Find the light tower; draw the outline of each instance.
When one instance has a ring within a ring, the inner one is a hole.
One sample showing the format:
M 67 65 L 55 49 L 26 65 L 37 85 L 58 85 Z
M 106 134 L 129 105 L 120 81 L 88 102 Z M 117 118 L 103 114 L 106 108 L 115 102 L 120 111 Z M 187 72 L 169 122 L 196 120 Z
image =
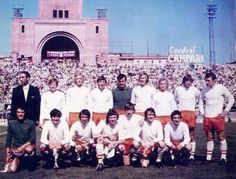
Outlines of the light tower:
M 207 11 L 208 11 L 207 13 L 209 21 L 209 47 L 210 65 L 215 65 L 215 45 L 214 30 L 213 21 L 215 17 L 216 19 L 215 14 L 216 16 L 217 5 L 207 5 Z
M 17 18 L 19 18 L 23 17 L 23 14 L 24 8 L 22 4 L 21 7 L 18 5 L 15 6 L 14 4 L 12 10 L 13 8 L 13 16 Z

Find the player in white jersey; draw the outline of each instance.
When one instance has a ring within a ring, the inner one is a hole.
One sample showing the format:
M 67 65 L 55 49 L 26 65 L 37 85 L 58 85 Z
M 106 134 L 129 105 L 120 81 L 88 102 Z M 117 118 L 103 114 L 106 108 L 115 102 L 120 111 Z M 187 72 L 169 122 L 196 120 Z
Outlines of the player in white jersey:
M 182 85 L 177 87 L 174 92 L 175 99 L 177 103 L 178 109 L 181 113 L 182 117 L 182 121 L 186 123 L 188 125 L 190 133 L 192 149 L 190 157 L 191 160 L 194 160 L 195 151 L 196 147 L 195 133 L 196 123 L 196 118 L 199 113 L 200 112 L 196 110 L 198 101 L 199 101 L 200 92 L 197 88 L 192 85 L 193 81 L 191 75 L 185 75 L 182 81 Z
M 138 142 L 140 144 L 139 149 L 141 153 L 142 157 L 141 162 L 142 167 L 146 167 L 148 166 L 150 162 L 150 158 L 154 153 L 154 151 L 157 151 L 156 165 L 159 168 L 163 166 L 161 162 L 163 153 L 165 148 L 165 144 L 163 140 L 163 130 L 162 125 L 159 121 L 155 120 L 156 114 L 155 115 L 155 110 L 152 108 L 147 108 L 144 113 L 145 116 L 145 120 L 143 124 L 139 128 L 137 131 L 137 135 L 136 135 L 134 140 Z
M 84 109 L 79 113 L 79 121 L 78 121 L 74 123 L 73 124 L 70 129 L 70 144 L 72 147 L 71 146 L 72 160 L 73 164 L 79 162 L 87 162 L 91 160 L 93 156 L 95 150 L 94 147 L 95 147 L 94 144 L 93 135 L 95 131 L 96 126 L 94 122 L 91 120 L 90 119 L 91 115 L 89 111 L 90 110 Z
M 140 73 L 138 81 L 139 81 L 139 85 L 133 88 L 131 95 L 131 103 L 135 104 L 136 113 L 142 115 L 142 116 L 144 115 L 144 111 L 152 105 L 152 101 L 153 95 L 155 91 L 155 88 L 152 86 L 148 85 L 149 78 L 148 74 L 144 73 Z
M 69 138 L 69 129 L 67 123 L 63 120 L 61 120 L 62 112 L 57 109 L 53 109 L 50 113 L 51 120 L 50 121 L 46 121 L 44 125 L 43 125 L 41 137 L 40 141 L 41 143 L 40 147 L 40 151 L 45 159 L 46 159 L 46 166 L 49 167 L 53 164 L 51 163 L 54 162 L 54 169 L 58 169 L 58 159 L 61 159 L 62 163 L 64 161 L 63 160 L 69 152 L 70 151 Z
M 181 112 L 177 110 L 176 110 L 171 113 L 171 121 L 168 123 L 166 125 L 164 129 L 165 137 L 164 141 L 168 148 L 171 155 L 172 162 L 175 164 L 178 164 L 187 165 L 189 159 L 191 148 L 190 140 L 189 129 L 186 123 L 185 123 L 181 121 L 182 115 L 181 117 Z
M 88 98 L 90 93 L 90 89 L 84 86 L 83 87 L 84 77 L 80 72 L 77 71 L 74 76 L 74 81 L 75 85 L 67 90 L 66 95 L 66 112 L 67 121 L 69 125 L 70 126 L 79 119 L 79 112 L 83 109 L 88 109 Z
M 106 88 L 107 82 L 105 77 L 103 76 L 99 76 L 97 80 L 97 88 L 93 89 L 90 94 L 88 100 L 89 98 L 89 110 L 93 111 L 92 112 L 92 119 L 95 123 L 97 125 L 100 121 L 105 119 L 106 118 L 106 114 L 109 109 L 113 108 L 113 98 L 111 90 L 110 90 Z
M 212 155 L 214 148 L 214 133 L 215 131 L 220 142 L 221 158 L 220 164 L 224 165 L 226 162 L 227 147 L 227 143 L 225 137 L 225 116 L 229 111 L 234 103 L 234 98 L 227 88 L 225 86 L 216 83 L 216 75 L 212 72 L 206 72 L 205 77 L 206 87 L 202 90 L 201 97 L 199 102 L 199 106 L 201 114 L 204 115 L 204 130 L 206 134 L 207 140 L 207 151 L 206 162 L 209 163 L 212 159 Z M 228 101 L 225 108 L 224 107 L 224 100 L 227 99 Z M 205 103 L 205 108 L 204 105 L 204 101 Z
M 42 96 L 40 108 L 40 117 L 39 126 L 42 127 L 45 122 L 45 121 L 50 120 L 50 111 L 55 108 L 61 111 L 63 116 L 62 119 L 63 121 L 65 118 L 65 94 L 57 89 L 58 85 L 58 80 L 54 78 L 51 78 L 48 83 L 49 87 L 49 91 L 45 92 Z
M 170 121 L 170 116 L 171 112 L 177 109 L 176 103 L 173 94 L 167 90 L 168 88 L 168 80 L 165 78 L 160 78 L 157 83 L 157 87 L 158 89 L 154 95 L 153 94 L 152 106 L 155 110 L 157 117 L 158 120 L 162 123 L 163 127 Z
M 133 140 L 135 135 L 136 131 L 141 124 L 142 126 L 143 121 L 143 117 L 139 115 L 133 113 L 135 113 L 134 103 L 133 105 L 131 102 L 128 102 L 124 107 L 125 114 L 120 116 L 118 121 L 121 128 L 121 130 L 120 139 L 125 141 L 119 147 L 120 150 L 123 151 L 123 162 L 125 166 L 131 165 L 130 164 L 130 151 L 132 146 L 134 146 L 136 148 L 138 148 L 139 144 Z
M 121 128 L 119 127 L 118 120 L 119 116 L 117 112 L 115 110 L 111 109 L 112 110 L 109 110 L 106 117 L 106 121 L 102 120 L 98 125 L 96 128 L 96 131 L 94 135 L 94 139 L 96 140 L 96 148 L 98 163 L 96 170 L 99 171 L 103 170 L 104 163 L 104 159 L 106 158 L 110 167 L 113 163 L 113 160 L 115 160 L 115 155 L 118 150 L 118 145 L 122 143 L 124 141 L 120 139 Z

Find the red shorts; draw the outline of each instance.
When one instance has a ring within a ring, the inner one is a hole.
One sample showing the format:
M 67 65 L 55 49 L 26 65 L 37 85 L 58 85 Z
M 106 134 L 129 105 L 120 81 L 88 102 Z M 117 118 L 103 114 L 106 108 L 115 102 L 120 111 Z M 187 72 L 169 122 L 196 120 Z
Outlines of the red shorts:
M 218 117 L 210 118 L 205 117 L 203 123 L 203 127 L 204 131 L 208 132 L 213 131 L 218 131 L 216 132 L 224 131 L 225 127 L 225 122 L 224 117 L 220 116 L 216 116 Z
M 171 141 L 174 146 L 178 146 L 182 141 L 183 140 L 171 140 Z
M 170 120 L 170 116 L 157 116 L 156 119 L 160 121 L 163 127 L 164 128 L 167 123 L 170 122 L 171 118 Z
M 129 139 L 125 139 L 124 143 L 123 143 L 125 148 L 124 153 L 124 155 L 128 155 L 130 152 L 130 148 L 133 144 L 133 138 L 127 138 Z
M 101 113 L 93 112 L 92 119 L 95 123 L 97 126 L 98 124 L 101 120 L 105 120 L 106 118 L 107 113 Z
M 79 114 L 81 113 L 77 112 L 70 112 L 69 115 L 69 125 L 70 123 L 69 127 L 71 127 L 73 123 L 77 122 L 79 119 Z
M 183 119 L 181 120 L 187 124 L 189 128 L 195 128 L 196 126 L 196 122 L 195 111 L 181 111 L 182 118 Z
M 141 153 L 144 158 L 149 157 L 152 151 L 152 148 L 154 147 L 147 147 L 141 146 L 140 151 L 141 149 Z

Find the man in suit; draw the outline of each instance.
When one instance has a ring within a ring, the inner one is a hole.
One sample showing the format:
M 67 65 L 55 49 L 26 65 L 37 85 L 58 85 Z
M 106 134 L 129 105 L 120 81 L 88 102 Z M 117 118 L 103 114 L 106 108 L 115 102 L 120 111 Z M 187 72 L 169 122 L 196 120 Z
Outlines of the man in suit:
M 19 74 L 19 77 L 20 85 L 14 88 L 13 89 L 11 107 L 11 119 L 16 119 L 16 110 L 19 106 L 23 106 L 25 110 L 25 117 L 30 120 L 34 121 L 37 126 L 39 122 L 40 107 L 40 103 L 41 99 L 39 89 L 29 84 L 30 79 L 30 75 L 29 72 L 25 71 L 21 71 Z

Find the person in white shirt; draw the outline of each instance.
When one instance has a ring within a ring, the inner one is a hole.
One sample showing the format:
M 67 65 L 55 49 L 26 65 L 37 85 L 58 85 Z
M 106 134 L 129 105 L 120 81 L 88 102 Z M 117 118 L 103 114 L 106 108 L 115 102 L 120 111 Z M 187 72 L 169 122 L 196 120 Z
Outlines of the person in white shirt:
M 171 112 L 177 109 L 176 103 L 173 94 L 167 90 L 168 88 L 168 80 L 165 78 L 160 78 L 157 83 L 157 87 L 158 89 L 154 95 L 153 94 L 152 106 L 155 110 L 157 117 L 157 119 L 161 122 L 163 127 L 170 121 L 170 116 Z
M 66 95 L 66 113 L 67 121 L 69 125 L 70 126 L 79 119 L 79 112 L 83 109 L 88 109 L 88 98 L 90 93 L 90 89 L 84 86 L 83 87 L 84 77 L 80 72 L 76 72 L 74 76 L 74 81 L 75 85 L 67 90 Z
M 196 118 L 199 113 L 200 112 L 196 110 L 200 95 L 200 91 L 195 87 L 192 85 L 193 81 L 191 75 L 185 75 L 182 81 L 182 85 L 177 87 L 174 92 L 175 99 L 177 103 L 178 108 L 181 112 L 182 117 L 182 121 L 186 123 L 188 125 L 190 133 L 192 149 L 190 157 L 191 160 L 194 160 L 195 151 L 196 147 L 195 133 L 196 123 Z
M 94 147 L 95 147 L 94 142 L 93 136 L 95 132 L 96 127 L 95 123 L 91 120 L 90 121 L 91 114 L 88 109 L 84 109 L 80 111 L 79 116 L 79 120 L 72 124 L 71 128 L 70 129 L 70 143 L 71 147 L 72 159 L 73 164 L 80 162 L 86 162 L 90 160 L 93 156 L 95 150 Z
M 45 121 L 50 120 L 50 111 L 55 108 L 61 111 L 63 116 L 61 120 L 65 120 L 64 114 L 65 108 L 65 94 L 57 89 L 58 85 L 58 80 L 54 78 L 51 78 L 48 83 L 49 87 L 49 91 L 46 92 L 42 95 L 40 109 L 40 118 L 39 125 L 42 129 L 42 127 L 45 122 Z
M 130 102 L 128 102 L 124 107 L 125 114 L 120 116 L 118 121 L 121 128 L 120 140 L 124 140 L 123 144 L 119 145 L 119 148 L 122 152 L 123 150 L 123 162 L 125 166 L 131 165 L 130 164 L 130 151 L 132 146 L 134 146 L 134 148 L 138 148 L 139 144 L 133 140 L 135 136 L 136 131 L 143 122 L 144 121 L 142 116 L 137 114 L 135 114 L 135 109 L 134 104 L 133 104 Z M 136 160 L 136 158 L 133 159 Z
M 169 151 L 171 155 L 171 159 L 173 160 L 174 164 L 178 164 L 179 163 L 187 166 L 189 158 L 191 149 L 190 137 L 189 133 L 189 129 L 187 124 L 181 121 L 182 118 L 181 113 L 180 111 L 176 110 L 171 113 L 171 121 L 168 123 L 166 125 L 164 129 L 165 137 L 164 139 L 165 143 L 169 149 Z
M 106 121 L 103 120 L 99 122 L 98 126 L 96 127 L 96 131 L 94 135 L 94 139 L 97 141 L 96 144 L 97 158 L 98 160 L 97 171 L 99 171 L 103 170 L 104 162 L 105 158 L 109 160 L 109 165 L 112 166 L 112 160 L 115 159 L 115 154 L 117 150 L 118 152 L 118 145 L 122 143 L 123 141 L 124 140 L 120 140 L 121 129 L 118 123 L 119 114 L 114 110 L 112 109 L 107 112 Z
M 139 149 L 141 152 L 142 157 L 141 162 L 142 167 L 146 167 L 149 165 L 150 161 L 150 156 L 154 154 L 152 152 L 157 151 L 156 165 L 159 168 L 163 166 L 161 162 L 162 158 L 162 155 L 165 149 L 165 144 L 163 140 L 163 130 L 162 125 L 159 121 L 155 120 L 156 114 L 155 115 L 155 110 L 152 108 L 147 108 L 144 113 L 145 117 L 144 120 L 145 120 L 143 124 L 139 128 L 137 131 L 137 136 L 135 136 L 135 140 L 140 144 Z
M 205 78 L 206 86 L 202 91 L 200 98 L 199 104 L 199 108 L 202 115 L 204 115 L 203 128 L 206 134 L 207 140 L 207 151 L 206 162 L 209 163 L 212 159 L 212 155 L 214 148 L 214 133 L 215 131 L 220 142 L 221 158 L 220 164 L 223 165 L 226 163 L 227 147 L 227 143 L 225 137 L 225 116 L 229 111 L 234 103 L 234 98 L 227 88 L 221 84 L 217 84 L 216 81 L 217 80 L 216 75 L 212 72 L 208 72 L 205 74 Z M 224 100 L 227 99 L 228 101 L 225 108 L 224 107 Z M 205 103 L 205 108 L 204 105 L 204 101 Z
M 153 94 L 154 94 L 156 89 L 152 86 L 148 85 L 149 78 L 148 74 L 144 73 L 141 73 L 138 79 L 139 85 L 133 88 L 131 95 L 131 103 L 135 104 L 136 113 L 141 115 L 144 116 L 144 112 L 147 108 L 151 107 L 152 103 Z
M 69 129 L 67 123 L 63 120 L 61 120 L 62 114 L 58 109 L 52 109 L 50 113 L 51 120 L 50 121 L 46 121 L 44 125 L 43 125 L 40 142 L 41 142 L 40 149 L 40 151 L 46 161 L 46 167 L 50 167 L 52 164 L 53 161 L 54 163 L 54 169 L 58 169 L 58 161 L 60 158 L 62 162 L 65 157 L 69 152 L 70 151 L 69 138 Z
M 108 89 L 106 88 L 107 82 L 105 77 L 103 76 L 99 76 L 97 80 L 97 88 L 93 89 L 90 94 L 88 99 L 89 108 L 92 112 L 92 119 L 95 123 L 97 125 L 101 120 L 105 120 L 107 111 L 113 108 L 113 99 L 112 92 Z

